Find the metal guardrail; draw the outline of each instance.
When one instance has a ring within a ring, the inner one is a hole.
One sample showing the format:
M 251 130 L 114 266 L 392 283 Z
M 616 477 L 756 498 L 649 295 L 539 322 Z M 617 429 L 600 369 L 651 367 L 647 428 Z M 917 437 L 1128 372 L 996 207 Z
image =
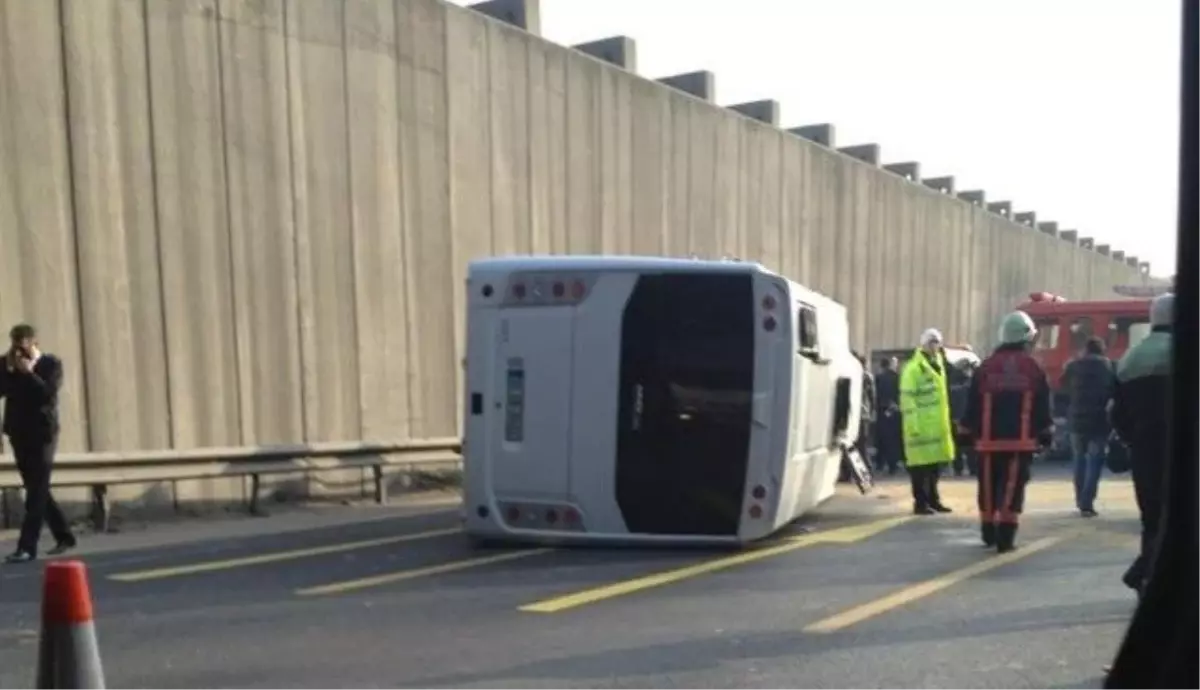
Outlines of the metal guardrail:
M 92 520 L 97 531 L 108 531 L 110 511 L 107 488 L 113 485 L 245 476 L 251 477 L 249 512 L 259 514 L 260 483 L 262 475 L 371 467 L 373 472 L 375 501 L 380 504 L 388 502 L 384 468 L 404 467 L 410 470 L 453 469 L 461 467 L 461 440 L 442 438 L 410 441 L 329 443 L 230 448 L 208 448 L 181 450 L 81 453 L 64 453 L 56 457 L 52 479 L 52 487 L 91 487 Z M 9 489 L 21 487 L 22 483 L 11 456 L 0 456 L 0 514 L 5 528 L 10 527 Z

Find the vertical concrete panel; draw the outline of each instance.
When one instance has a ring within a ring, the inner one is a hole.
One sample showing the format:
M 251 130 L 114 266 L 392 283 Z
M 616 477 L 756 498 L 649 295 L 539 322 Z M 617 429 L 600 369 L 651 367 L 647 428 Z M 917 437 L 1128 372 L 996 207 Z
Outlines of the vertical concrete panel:
M 836 170 L 833 156 L 823 148 L 806 145 L 808 160 L 807 176 L 810 182 L 806 190 L 808 214 L 806 218 L 806 226 L 809 239 L 808 248 L 811 253 L 810 264 L 811 279 L 808 286 L 832 298 L 837 290 L 836 278 L 838 270 L 837 240 L 839 229 L 837 222 Z
M 599 212 L 597 194 L 599 183 L 597 160 L 599 156 L 597 133 L 598 76 L 600 69 L 598 62 L 577 55 L 570 55 L 566 61 L 567 117 L 566 127 L 567 141 L 567 176 L 568 193 L 567 210 L 568 226 L 567 251 L 574 254 L 593 253 L 599 250 Z
M 884 180 L 873 175 L 865 179 L 867 189 L 864 194 L 867 213 L 864 244 L 867 255 L 866 280 L 866 296 L 867 314 L 864 341 L 862 345 L 864 354 L 872 348 L 881 347 L 886 340 L 889 295 L 894 291 L 887 289 L 887 279 L 891 261 L 886 249 L 887 234 L 881 225 L 884 214 Z
M 738 202 L 739 206 L 738 243 L 737 258 L 748 261 L 763 261 L 763 235 L 761 195 L 763 180 L 763 162 L 765 145 L 763 127 L 745 119 L 740 128 L 741 154 L 739 158 L 739 173 Z
M 224 152 L 227 168 L 236 324 L 243 444 L 295 443 L 304 439 L 292 192 L 283 7 L 281 0 L 219 0 L 222 86 L 225 126 Z
M 740 195 L 742 180 L 740 169 L 743 143 L 741 137 L 742 119 L 734 116 L 718 116 L 716 124 L 716 177 L 714 183 L 714 216 L 717 220 L 718 245 L 713 255 L 706 258 L 719 258 L 723 255 L 738 256 L 741 218 Z
M 220 56 L 216 0 L 148 0 L 146 5 L 154 165 L 162 275 L 172 436 L 176 448 L 234 446 L 241 442 L 238 384 L 239 373 L 236 343 L 222 108 Z
M 803 220 L 804 208 L 804 181 L 803 177 L 804 155 L 803 146 L 793 135 L 785 134 L 780 137 L 781 163 L 781 209 L 780 214 L 781 270 L 785 276 L 802 284 L 806 282 L 804 261 L 806 239 Z
M 665 176 L 666 204 L 665 227 L 663 233 L 663 254 L 677 256 L 688 256 L 694 253 L 703 256 L 697 248 L 693 246 L 689 229 L 689 207 L 690 201 L 688 185 L 690 160 L 694 152 L 691 143 L 691 105 L 684 97 L 673 93 L 668 96 L 669 100 L 664 133 L 664 138 L 668 146 L 668 159 Z
M 357 333 L 356 300 L 354 260 L 356 236 L 371 230 L 354 228 L 351 218 L 344 37 L 346 4 L 341 0 L 315 0 L 286 4 L 289 101 L 298 284 L 306 439 L 310 441 L 352 440 L 360 437 L 358 348 L 331 349 L 330 338 Z
M 529 139 L 529 201 L 530 242 L 533 253 L 549 253 L 562 252 L 565 248 L 565 221 L 561 218 L 565 210 L 565 182 L 562 172 L 565 162 L 563 81 L 565 54 L 555 46 L 529 35 L 527 42 L 529 73 L 528 135 Z M 453 60 L 454 47 L 449 48 L 449 59 Z
M 852 270 L 853 279 L 849 296 L 848 306 L 851 311 L 851 342 L 857 349 L 865 348 L 872 306 L 869 297 L 872 281 L 870 254 L 871 180 L 875 173 L 872 169 L 855 161 L 843 160 L 841 164 L 847 174 L 848 185 L 847 192 L 850 214 L 846 216 L 847 223 L 846 227 L 851 242 L 848 262 L 843 265 L 846 270 Z
M 531 253 L 529 201 L 530 195 L 530 166 L 529 77 L 528 38 L 520 31 L 503 24 L 492 22 L 487 25 L 490 60 L 490 114 L 491 132 L 493 248 L 498 255 Z
M 62 429 L 59 449 L 75 451 L 88 448 L 86 397 L 76 265 L 71 174 L 63 66 L 63 48 L 58 3 L 21 0 L 0 0 L 0 148 L 4 159 L 0 166 L 0 283 L 0 327 L 5 329 L 18 322 L 30 322 L 38 327 L 41 344 L 64 360 L 65 378 L 61 399 Z
M 613 87 L 614 118 L 612 122 L 614 165 L 614 205 L 612 209 L 612 229 L 617 253 L 630 254 L 633 250 L 633 198 L 634 192 L 632 117 L 633 113 L 632 98 L 632 80 L 625 72 L 616 70 L 605 70 L 614 74 Z
M 703 257 L 720 257 L 721 233 L 716 215 L 718 192 L 715 187 L 717 176 L 717 140 L 720 130 L 720 122 L 726 114 L 708 104 L 680 95 L 674 97 L 686 105 L 688 117 L 686 156 L 687 164 L 680 186 L 686 190 L 686 227 L 681 228 L 688 240 L 689 251 Z
M 78 257 L 91 442 L 94 450 L 170 447 L 171 434 L 156 217 L 147 64 L 145 19 L 141 0 L 68 0 L 62 4 L 73 161 Z
M 404 235 L 406 192 L 402 179 L 398 101 L 398 46 L 392 0 L 348 0 L 345 6 L 346 95 L 349 127 L 350 202 L 351 224 L 344 231 L 354 228 L 354 316 L 357 327 L 357 378 L 362 434 L 364 439 L 389 440 L 411 437 L 409 387 L 412 371 L 409 365 L 409 291 L 406 283 Z
M 632 194 L 633 217 L 631 245 L 632 254 L 655 256 L 662 251 L 665 209 L 669 202 L 666 177 L 669 167 L 667 163 L 669 151 L 665 144 L 668 133 L 663 131 L 664 113 L 669 112 L 669 98 L 663 90 L 645 82 L 638 81 L 632 84 Z
M 607 254 L 621 252 L 618 237 L 620 187 L 622 182 L 619 178 L 618 111 L 616 93 L 616 84 L 619 78 L 618 71 L 604 64 L 598 71 L 598 100 L 597 117 L 598 155 L 596 160 L 599 186 L 596 199 L 598 206 L 600 251 Z
M 782 254 L 780 238 L 782 165 L 781 160 L 781 140 L 784 135 L 780 131 L 773 128 L 760 128 L 761 152 L 761 171 L 758 197 L 761 212 L 759 225 L 761 261 L 764 265 L 777 272 L 782 272 Z
M 459 366 L 454 347 L 454 292 L 452 284 L 454 273 L 452 239 L 450 235 L 447 94 L 445 5 L 435 0 L 411 0 L 396 5 L 398 41 L 409 41 L 413 48 L 410 67 L 401 77 L 400 103 L 406 196 L 406 223 L 407 269 L 414 278 L 415 305 L 409 326 L 420 343 L 410 345 L 415 351 L 414 366 L 422 400 L 413 422 L 413 435 L 421 438 L 456 435 L 458 399 L 455 368 Z

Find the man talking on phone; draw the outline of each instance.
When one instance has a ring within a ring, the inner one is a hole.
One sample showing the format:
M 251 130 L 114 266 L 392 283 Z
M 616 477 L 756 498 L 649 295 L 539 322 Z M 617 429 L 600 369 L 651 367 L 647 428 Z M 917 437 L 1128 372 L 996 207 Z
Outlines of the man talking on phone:
M 0 398 L 4 398 L 3 432 L 8 438 L 26 494 L 24 518 L 16 551 L 5 559 L 9 564 L 36 560 L 38 553 L 38 544 L 43 523 L 47 524 L 57 544 L 47 552 L 53 556 L 62 553 L 76 546 L 76 540 L 60 508 L 51 495 L 51 474 L 59 433 L 58 397 L 63 377 L 63 364 L 56 356 L 38 350 L 35 328 L 21 323 L 10 330 L 11 345 L 0 368 Z

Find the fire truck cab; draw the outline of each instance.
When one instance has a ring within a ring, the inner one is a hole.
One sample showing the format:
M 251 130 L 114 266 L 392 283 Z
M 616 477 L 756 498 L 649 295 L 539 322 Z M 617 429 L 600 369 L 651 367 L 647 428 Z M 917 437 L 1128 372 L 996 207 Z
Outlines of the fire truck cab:
M 1029 315 L 1039 330 L 1033 354 L 1046 371 L 1054 395 L 1053 404 L 1056 430 L 1054 446 L 1049 453 L 1054 457 L 1069 456 L 1069 430 L 1067 426 L 1068 397 L 1061 384 L 1062 375 L 1067 363 L 1081 354 L 1088 339 L 1096 335 L 1106 343 L 1106 356 L 1115 362 L 1131 347 L 1150 333 L 1149 310 L 1152 294 L 1138 294 L 1137 298 L 1072 302 L 1060 296 L 1044 292 L 1030 293 L 1030 300 L 1018 307 Z

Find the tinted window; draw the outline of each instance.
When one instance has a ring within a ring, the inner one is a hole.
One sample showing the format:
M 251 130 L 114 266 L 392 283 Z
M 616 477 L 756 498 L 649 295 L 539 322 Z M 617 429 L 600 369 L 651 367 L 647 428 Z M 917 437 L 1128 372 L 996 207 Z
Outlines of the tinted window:
M 637 533 L 725 535 L 736 534 L 740 520 L 748 454 L 754 367 L 755 308 L 751 275 L 663 274 L 640 276 L 623 315 L 617 453 L 617 500 L 629 531 Z

